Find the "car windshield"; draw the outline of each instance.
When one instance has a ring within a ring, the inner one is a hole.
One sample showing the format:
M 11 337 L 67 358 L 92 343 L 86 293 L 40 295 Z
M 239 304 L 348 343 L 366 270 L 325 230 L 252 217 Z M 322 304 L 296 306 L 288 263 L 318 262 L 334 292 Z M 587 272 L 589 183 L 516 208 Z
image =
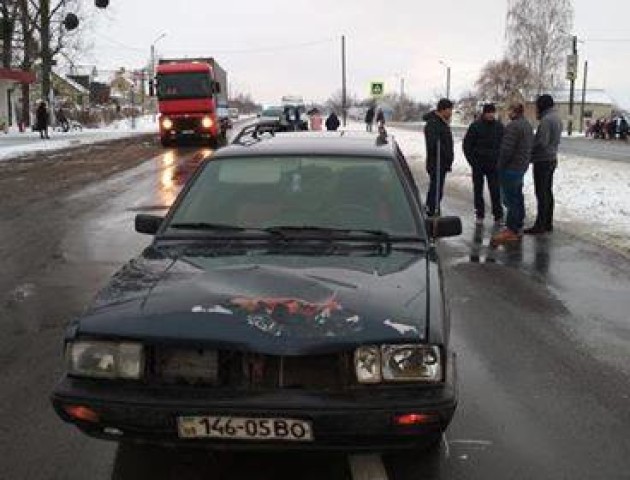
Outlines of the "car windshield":
M 210 77 L 207 73 L 199 72 L 191 72 L 187 73 L 176 73 L 162 74 L 158 75 L 158 99 L 203 98 L 209 97 L 211 93 Z
M 278 117 L 282 114 L 282 110 L 281 108 L 277 108 L 273 107 L 275 108 L 267 108 L 263 110 L 262 115 L 262 116 L 267 117 Z
M 211 227 L 226 226 L 254 229 L 266 229 L 280 226 L 286 229 L 308 227 L 314 231 L 318 229 L 366 230 L 383 232 L 393 236 L 419 236 L 409 200 L 393 163 L 387 159 L 371 158 L 305 156 L 262 156 L 264 157 L 232 158 L 209 162 L 179 204 L 169 223 L 169 231 L 188 226 L 199 228 L 203 225 Z

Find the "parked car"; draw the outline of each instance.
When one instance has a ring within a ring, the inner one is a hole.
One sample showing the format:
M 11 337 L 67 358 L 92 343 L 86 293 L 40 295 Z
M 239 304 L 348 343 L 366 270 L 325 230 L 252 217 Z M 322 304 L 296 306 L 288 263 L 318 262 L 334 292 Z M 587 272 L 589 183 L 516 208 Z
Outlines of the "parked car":
M 238 108 L 231 107 L 233 108 L 229 108 L 229 117 L 232 119 L 238 119 L 239 117 L 239 112 Z
M 460 234 L 462 224 L 458 218 L 425 219 L 420 196 L 403 154 L 392 139 L 322 133 L 298 133 L 261 136 L 253 133 L 220 150 L 199 167 L 166 216 L 137 215 L 136 231 L 154 236 L 152 244 L 117 272 L 84 315 L 70 323 L 64 336 L 65 373 L 51 395 L 57 415 L 93 437 L 121 441 L 137 441 L 217 448 L 394 449 L 436 446 L 452 418 L 457 403 L 456 360 L 449 339 L 449 313 L 435 238 Z
M 280 118 L 283 112 L 283 108 L 279 106 L 269 106 L 264 108 L 258 116 L 259 121 L 263 122 L 276 121 L 280 122 Z

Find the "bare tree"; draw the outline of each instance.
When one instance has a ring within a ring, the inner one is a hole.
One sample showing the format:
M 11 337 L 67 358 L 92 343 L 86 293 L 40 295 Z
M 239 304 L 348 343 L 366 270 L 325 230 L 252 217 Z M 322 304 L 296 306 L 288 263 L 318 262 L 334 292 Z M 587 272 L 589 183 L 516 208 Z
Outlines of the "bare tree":
M 534 77 L 533 87 L 537 89 L 539 93 L 547 89 L 553 88 L 555 82 L 560 78 L 558 74 L 561 70 L 566 55 L 569 51 L 570 43 L 570 36 L 573 25 L 574 12 L 571 0 L 509 0 L 507 18 L 506 34 L 508 41 L 507 57 L 514 62 L 521 64 L 527 67 Z
M 490 61 L 484 66 L 476 83 L 477 91 L 477 95 L 480 99 L 495 102 L 503 102 L 510 99 L 516 92 L 524 96 L 530 91 L 535 80 L 532 75 L 530 70 L 524 65 L 519 63 L 513 62 L 506 58 L 499 61 Z

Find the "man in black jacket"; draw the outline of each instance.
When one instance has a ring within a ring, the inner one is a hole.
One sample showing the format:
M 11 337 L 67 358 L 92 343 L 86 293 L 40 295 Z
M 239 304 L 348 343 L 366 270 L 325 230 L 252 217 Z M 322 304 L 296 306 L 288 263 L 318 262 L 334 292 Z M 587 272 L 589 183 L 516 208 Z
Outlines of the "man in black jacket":
M 503 209 L 501 203 L 499 180 L 497 166 L 504 129 L 502 124 L 495 118 L 496 110 L 494 104 L 485 104 L 483 108 L 481 117 L 471 124 L 464 138 L 463 145 L 464 154 L 472 169 L 474 193 L 474 203 L 477 222 L 481 224 L 485 215 L 485 205 L 483 192 L 484 188 L 484 181 L 486 178 L 491 200 L 493 216 L 496 223 L 500 223 L 503 217 Z
M 426 202 L 428 216 L 440 215 L 440 207 L 446 175 L 451 169 L 454 158 L 452 133 L 449 123 L 452 117 L 453 103 L 449 100 L 444 98 L 439 101 L 436 110 L 431 112 L 425 117 L 426 121 L 424 131 L 426 146 L 426 169 L 430 179 L 430 184 Z

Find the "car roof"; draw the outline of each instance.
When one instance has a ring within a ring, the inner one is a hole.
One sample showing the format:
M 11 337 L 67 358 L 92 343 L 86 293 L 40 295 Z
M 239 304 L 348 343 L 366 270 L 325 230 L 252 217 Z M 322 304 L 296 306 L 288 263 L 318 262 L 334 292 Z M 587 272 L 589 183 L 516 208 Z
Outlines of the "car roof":
M 387 143 L 379 142 L 374 134 L 362 134 L 358 132 L 343 132 L 311 132 L 279 133 L 272 137 L 267 137 L 245 144 L 236 143 L 217 151 L 214 156 L 215 158 L 230 157 L 238 157 L 258 155 L 285 155 L 326 156 L 330 155 L 349 156 L 374 157 L 391 159 L 395 157 L 395 142 L 390 136 Z

